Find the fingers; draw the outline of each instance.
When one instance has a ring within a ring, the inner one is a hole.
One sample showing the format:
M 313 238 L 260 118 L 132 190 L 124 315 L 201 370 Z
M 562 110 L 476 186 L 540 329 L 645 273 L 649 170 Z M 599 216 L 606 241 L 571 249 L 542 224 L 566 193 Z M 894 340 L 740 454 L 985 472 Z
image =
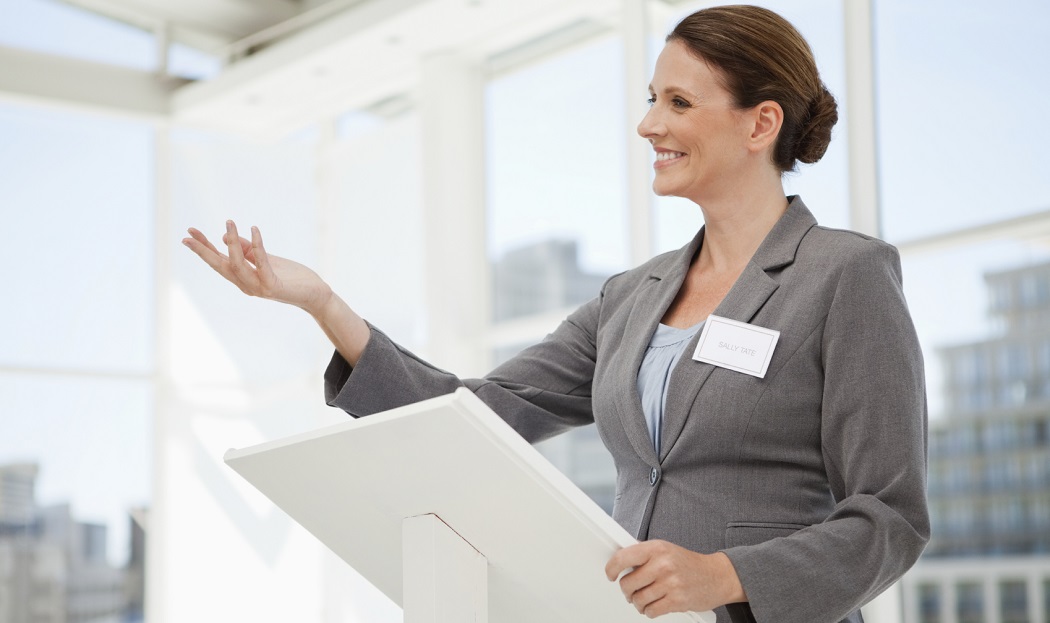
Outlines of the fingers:
M 227 258 L 214 247 L 200 231 L 190 228 L 189 231 L 191 238 L 184 238 L 182 242 L 186 246 L 203 260 L 207 264 L 226 279 L 232 280 L 228 270 Z
M 267 288 L 273 283 L 274 275 L 272 268 L 270 265 L 268 255 L 263 245 L 261 233 L 257 227 L 252 226 L 251 231 L 252 239 L 250 245 L 251 253 L 262 283 Z
M 222 253 L 211 243 L 203 233 L 194 228 L 188 228 L 191 237 L 183 239 L 183 243 L 200 257 L 213 269 L 246 293 L 253 295 L 257 281 L 253 268 L 249 263 L 254 257 L 254 250 L 251 242 L 237 235 L 236 225 L 231 221 L 226 222 L 226 233 L 222 236 L 228 255 Z
M 629 602 L 633 603 L 642 611 L 645 605 L 662 595 L 652 595 L 656 585 L 661 578 L 649 565 L 636 568 L 622 577 L 619 583 L 622 592 Z M 648 599 L 643 598 L 648 594 Z
M 202 232 L 194 228 L 189 228 L 188 231 L 192 238 L 203 245 L 207 249 L 213 253 L 225 259 L 225 255 L 219 252 L 216 248 L 207 238 Z
M 226 220 L 226 235 L 223 237 L 227 245 L 229 260 L 233 271 L 238 274 L 244 271 L 245 267 L 244 256 L 244 252 L 241 246 L 235 223 L 231 220 Z
M 610 581 L 616 581 L 623 572 L 631 568 L 638 567 L 648 561 L 651 555 L 649 551 L 648 542 L 643 542 L 619 550 L 611 557 L 607 564 L 605 569 L 607 577 Z

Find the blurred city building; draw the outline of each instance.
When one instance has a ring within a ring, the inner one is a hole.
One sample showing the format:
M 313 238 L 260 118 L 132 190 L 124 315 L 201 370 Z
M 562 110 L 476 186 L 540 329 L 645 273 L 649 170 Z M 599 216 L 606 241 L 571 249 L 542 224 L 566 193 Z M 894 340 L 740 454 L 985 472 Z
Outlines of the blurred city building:
M 142 522 L 132 519 L 132 554 L 126 566 L 113 566 L 107 558 L 107 526 L 77 521 L 68 503 L 41 507 L 35 501 L 35 489 L 39 466 L 31 463 L 18 463 L 0 466 L 0 623 L 84 623 L 133 622 L 142 620 L 144 558 L 142 554 L 144 532 Z
M 947 415 L 930 423 L 929 496 L 933 536 L 921 562 L 905 581 L 906 622 L 930 623 L 1047 623 L 1050 619 L 1050 263 L 986 274 L 994 337 L 940 349 L 946 375 Z
M 577 306 L 597 296 L 608 275 L 584 272 L 579 265 L 578 243 L 574 240 L 548 239 L 507 252 L 493 267 L 494 289 L 494 318 L 496 322 Z

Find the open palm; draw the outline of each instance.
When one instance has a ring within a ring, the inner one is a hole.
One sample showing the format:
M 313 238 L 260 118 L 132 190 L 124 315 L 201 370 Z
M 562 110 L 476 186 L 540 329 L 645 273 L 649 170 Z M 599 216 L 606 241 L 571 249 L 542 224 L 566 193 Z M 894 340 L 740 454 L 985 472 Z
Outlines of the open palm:
M 294 305 L 312 313 L 321 308 L 332 295 L 331 288 L 311 269 L 297 262 L 268 254 L 264 247 L 259 229 L 252 226 L 251 241 L 239 236 L 235 224 L 227 220 L 227 230 L 222 239 L 227 248 L 227 253 L 220 252 L 203 233 L 193 227 L 188 230 L 190 237 L 182 242 L 217 272 L 246 294 Z

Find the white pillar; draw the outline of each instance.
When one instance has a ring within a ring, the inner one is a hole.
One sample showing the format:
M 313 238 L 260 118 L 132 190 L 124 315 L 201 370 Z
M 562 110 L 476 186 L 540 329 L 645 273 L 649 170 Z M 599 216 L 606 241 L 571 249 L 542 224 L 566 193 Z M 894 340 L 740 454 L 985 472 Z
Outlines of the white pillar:
M 918 594 L 918 588 L 921 582 L 915 581 L 905 577 L 901 582 L 901 596 L 902 602 L 901 623 L 918 623 L 920 616 Z
M 1047 613 L 1044 607 L 1050 597 L 1042 595 L 1041 584 L 1043 579 L 1037 571 L 1033 570 L 1029 572 L 1027 579 L 1027 598 L 1028 602 L 1027 607 L 1030 617 L 1030 623 L 1050 623 L 1046 617 Z
M 955 576 L 949 576 L 943 580 L 942 585 L 943 596 L 942 619 L 943 623 L 957 623 L 958 619 L 958 596 L 956 588 L 958 580 Z
M 145 565 L 145 595 L 144 618 L 152 623 L 164 623 L 167 610 L 164 601 L 166 581 L 163 562 L 166 558 L 167 498 L 165 491 L 167 456 L 167 420 L 173 416 L 173 386 L 170 366 L 171 358 L 171 311 L 170 294 L 174 278 L 172 267 L 173 247 L 179 242 L 172 239 L 171 211 L 171 146 L 169 125 L 163 121 L 154 125 L 154 245 L 154 359 L 153 363 L 154 387 L 152 434 L 152 499 L 148 516 Z
M 318 138 L 316 148 L 316 168 L 315 177 L 318 204 L 317 237 L 319 245 L 318 264 L 317 269 L 323 278 L 337 274 L 338 268 L 336 261 L 341 221 L 338 208 L 336 183 L 338 178 L 333 161 L 333 155 L 337 142 L 337 124 L 335 119 L 326 119 L 318 124 Z
M 171 43 L 171 26 L 165 21 L 161 21 L 157 25 L 154 31 L 155 49 L 157 59 L 156 74 L 161 78 L 167 78 L 169 74 L 170 57 L 169 50 Z
M 486 333 L 491 320 L 491 279 L 486 250 L 484 183 L 484 125 L 483 77 L 479 64 L 454 52 L 446 52 L 423 58 L 417 98 L 422 123 L 423 209 L 425 274 L 429 338 L 426 353 L 433 362 L 462 376 L 476 375 L 486 372 L 488 364 Z
M 650 259 L 653 253 L 653 206 L 650 175 L 651 151 L 647 142 L 637 135 L 636 127 L 647 111 L 645 103 L 647 86 L 650 80 L 648 62 L 648 49 L 649 25 L 647 0 L 621 0 L 621 35 L 624 47 L 625 95 L 626 100 L 627 170 L 629 240 L 632 265 L 638 265 Z
M 899 580 L 862 608 L 863 618 L 869 623 L 895 623 L 902 620 L 903 608 L 901 583 Z
M 488 623 L 487 576 L 487 560 L 480 553 L 435 515 L 427 514 L 404 519 L 402 526 L 403 591 L 404 623 Z
M 982 584 L 984 604 L 984 619 L 985 623 L 1000 623 L 1001 619 L 1000 614 L 999 603 L 998 578 L 996 574 L 991 574 L 983 578 Z
M 869 235 L 879 235 L 880 229 L 878 187 L 878 170 L 875 106 L 873 28 L 871 0 L 843 0 L 847 90 L 846 101 L 848 137 L 850 197 L 850 228 Z

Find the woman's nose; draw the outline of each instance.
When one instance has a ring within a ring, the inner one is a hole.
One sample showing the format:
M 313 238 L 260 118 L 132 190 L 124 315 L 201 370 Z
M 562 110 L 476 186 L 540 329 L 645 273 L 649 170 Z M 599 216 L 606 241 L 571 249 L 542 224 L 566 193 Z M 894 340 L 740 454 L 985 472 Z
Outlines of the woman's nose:
M 658 114 L 655 108 L 651 106 L 637 126 L 637 131 L 640 136 L 651 140 L 660 134 L 662 127 L 658 120 Z

